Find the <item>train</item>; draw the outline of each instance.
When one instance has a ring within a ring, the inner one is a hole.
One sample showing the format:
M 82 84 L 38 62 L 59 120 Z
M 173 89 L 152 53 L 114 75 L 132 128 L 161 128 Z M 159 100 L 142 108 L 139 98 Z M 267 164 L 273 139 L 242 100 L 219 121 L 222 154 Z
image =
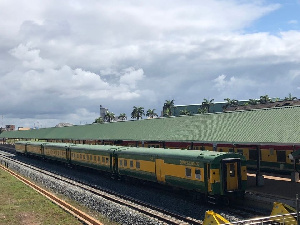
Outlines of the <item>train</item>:
M 17 153 L 64 162 L 68 164 L 91 168 L 109 173 L 115 177 L 128 177 L 144 181 L 148 181 L 164 185 L 176 189 L 198 193 L 205 197 L 208 201 L 213 199 L 213 201 L 220 200 L 227 202 L 234 198 L 244 196 L 247 185 L 247 175 L 246 160 L 244 156 L 234 153 L 216 152 L 205 150 L 196 150 L 192 151 L 185 149 L 175 149 L 134 147 L 110 145 L 95 145 L 63 143 L 20 141 L 15 143 L 15 148 Z
M 295 160 L 289 156 L 297 151 L 300 151 L 300 145 L 263 143 L 236 144 L 232 143 L 205 143 L 197 142 L 165 141 L 144 141 L 110 140 L 62 140 L 71 143 L 76 143 L 96 145 L 113 145 L 133 147 L 163 148 L 172 149 L 207 150 L 218 152 L 227 152 L 236 153 L 244 156 L 247 161 L 247 170 L 258 170 L 258 160 L 259 162 L 259 171 L 272 172 L 280 174 L 290 174 L 295 171 L 300 171 L 300 165 L 299 160 Z M 47 141 L 55 142 L 60 140 L 49 140 Z

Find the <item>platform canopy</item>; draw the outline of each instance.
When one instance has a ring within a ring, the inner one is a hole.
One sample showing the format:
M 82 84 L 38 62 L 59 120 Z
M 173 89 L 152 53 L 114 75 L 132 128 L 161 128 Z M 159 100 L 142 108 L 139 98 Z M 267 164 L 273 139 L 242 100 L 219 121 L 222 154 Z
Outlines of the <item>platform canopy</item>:
M 187 141 L 241 143 L 300 143 L 300 106 L 286 106 L 288 107 L 273 108 L 245 111 L 237 111 L 222 113 L 206 114 L 165 118 L 148 119 L 136 121 L 113 122 L 111 123 L 84 125 L 67 127 L 45 128 L 35 130 L 21 131 L 9 131 L 1 133 L 0 138 L 27 139 L 61 139 L 84 140 L 123 140 L 156 141 Z

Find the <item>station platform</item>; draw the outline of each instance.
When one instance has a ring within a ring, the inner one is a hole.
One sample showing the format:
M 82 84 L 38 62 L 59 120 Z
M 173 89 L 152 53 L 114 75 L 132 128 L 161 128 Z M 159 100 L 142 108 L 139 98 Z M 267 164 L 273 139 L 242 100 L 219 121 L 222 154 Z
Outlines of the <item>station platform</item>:
M 297 193 L 300 199 L 300 182 L 292 182 L 290 175 L 282 175 L 266 173 L 260 173 L 264 178 L 264 186 L 256 186 L 256 173 L 248 173 L 247 191 L 246 196 L 248 198 L 257 199 L 265 201 L 270 203 L 270 206 L 265 206 L 272 208 L 273 203 L 275 201 L 287 204 L 293 207 L 296 207 L 296 195 Z

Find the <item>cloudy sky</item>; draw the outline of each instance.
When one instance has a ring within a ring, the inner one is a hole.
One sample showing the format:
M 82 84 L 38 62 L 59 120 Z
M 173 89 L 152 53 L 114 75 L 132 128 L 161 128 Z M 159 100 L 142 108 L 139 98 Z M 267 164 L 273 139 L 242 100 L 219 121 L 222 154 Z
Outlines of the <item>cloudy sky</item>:
M 130 117 L 133 106 L 143 106 L 145 110 L 155 108 L 157 113 L 161 112 L 164 101 L 174 99 L 178 105 L 201 103 L 204 97 L 222 102 L 225 98 L 241 99 L 258 98 L 262 95 L 284 98 L 290 93 L 294 96 L 300 97 L 300 0 L 225 0 L 209 0 L 203 1 L 193 0 L 139 1 L 63 0 L 32 0 L 28 1 L 14 0 L 0 0 L 0 105 L 1 125 L 10 124 L 26 127 L 50 127 L 62 122 L 77 124 L 91 124 L 99 114 L 100 104 L 116 114 L 125 113 Z

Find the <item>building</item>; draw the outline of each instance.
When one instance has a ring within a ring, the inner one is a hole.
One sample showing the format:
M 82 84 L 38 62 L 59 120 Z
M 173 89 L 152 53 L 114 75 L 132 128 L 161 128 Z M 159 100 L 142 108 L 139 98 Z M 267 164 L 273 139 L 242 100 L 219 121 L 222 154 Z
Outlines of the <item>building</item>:
M 100 116 L 103 120 L 104 121 L 105 116 L 108 111 L 108 109 L 101 106 L 103 105 L 100 105 L 100 106 Z
M 15 125 L 5 125 L 6 132 L 7 131 L 11 131 L 15 130 Z
M 56 127 L 66 127 L 73 126 L 73 124 L 64 122 L 65 123 L 60 123 L 55 126 Z
M 172 115 L 175 116 L 180 116 L 181 111 L 185 111 L 184 110 L 188 111 L 191 115 L 195 114 L 199 114 L 198 110 L 202 108 L 203 107 L 202 104 L 191 104 L 189 105 L 175 105 L 172 109 Z M 207 113 L 214 113 L 223 112 L 225 107 L 228 106 L 228 102 L 214 102 L 209 108 L 209 112 Z M 247 100 L 240 100 L 236 103 L 240 106 L 243 105 L 249 101 Z
M 18 127 L 19 132 L 20 131 L 29 130 L 32 128 L 26 127 Z

